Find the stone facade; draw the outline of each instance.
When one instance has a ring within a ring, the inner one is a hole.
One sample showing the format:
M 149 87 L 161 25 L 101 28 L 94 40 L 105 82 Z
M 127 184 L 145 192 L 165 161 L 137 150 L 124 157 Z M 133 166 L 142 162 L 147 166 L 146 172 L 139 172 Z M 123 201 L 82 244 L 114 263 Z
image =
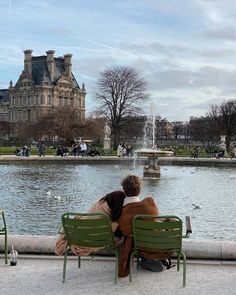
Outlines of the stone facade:
M 9 114 L 9 93 L 8 89 L 2 89 L 4 90 L 0 90 L 0 122 L 3 121 L 8 121 L 9 116 L 8 112 Z
M 45 56 L 32 56 L 32 50 L 24 50 L 24 69 L 14 87 L 11 80 L 9 89 L 0 90 L 0 119 L 4 118 L 11 122 L 27 121 L 30 122 L 36 121 L 43 115 L 53 110 L 69 106 L 78 111 L 79 120 L 82 124 L 85 119 L 85 100 L 86 92 L 84 84 L 80 87 L 75 78 L 72 72 L 71 54 L 67 54 L 62 57 L 54 57 L 55 51 L 51 50 L 47 51 Z M 1 98 L 1 94 L 5 94 L 4 99 Z

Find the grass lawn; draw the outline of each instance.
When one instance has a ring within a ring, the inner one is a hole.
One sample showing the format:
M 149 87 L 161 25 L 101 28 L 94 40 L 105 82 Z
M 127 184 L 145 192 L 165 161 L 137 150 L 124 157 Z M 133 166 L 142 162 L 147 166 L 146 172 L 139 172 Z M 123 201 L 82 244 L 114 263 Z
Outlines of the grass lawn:
M 15 153 L 15 147 L 0 147 L 0 155 L 14 155 Z M 34 147 L 32 148 L 30 148 L 30 154 L 33 155 L 38 155 L 38 149 Z M 46 149 L 46 155 L 53 155 L 55 154 L 55 150 L 53 149 Z

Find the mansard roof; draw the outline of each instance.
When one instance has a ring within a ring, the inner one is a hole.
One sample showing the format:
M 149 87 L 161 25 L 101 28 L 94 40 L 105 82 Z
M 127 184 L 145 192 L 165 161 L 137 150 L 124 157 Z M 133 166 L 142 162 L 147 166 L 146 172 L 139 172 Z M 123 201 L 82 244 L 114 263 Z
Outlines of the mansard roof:
M 47 61 L 46 63 L 47 57 L 45 56 L 40 56 L 34 57 L 33 55 L 32 60 L 32 76 L 34 84 L 35 85 L 41 85 L 45 84 L 51 86 L 55 85 L 56 82 L 65 71 L 64 60 L 64 58 L 54 58 L 55 65 L 54 72 L 54 78 L 55 79 L 51 80 L 47 65 Z M 73 74 L 72 73 L 73 86 L 76 88 L 80 88 Z
M 8 89 L 0 89 L 0 103 L 8 102 L 9 100 L 9 93 Z
M 54 75 L 53 79 L 51 79 L 48 68 L 47 63 L 47 56 L 32 56 L 32 76 L 33 84 L 37 86 L 47 85 L 52 86 L 54 86 L 59 78 L 65 73 L 64 57 L 55 58 L 54 59 Z M 80 88 L 79 85 L 74 76 L 72 72 L 71 74 L 71 78 L 73 82 L 73 87 L 78 88 Z M 23 71 L 20 77 L 16 83 L 17 86 L 23 76 L 27 78 L 28 77 L 29 78 L 28 74 L 27 73 Z

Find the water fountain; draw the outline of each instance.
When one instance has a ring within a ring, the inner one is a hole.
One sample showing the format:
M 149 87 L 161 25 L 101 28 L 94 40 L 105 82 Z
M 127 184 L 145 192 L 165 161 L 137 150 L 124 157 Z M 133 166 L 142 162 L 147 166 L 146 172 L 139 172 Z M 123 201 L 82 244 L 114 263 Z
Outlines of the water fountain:
M 146 157 L 147 161 L 144 166 L 143 171 L 143 177 L 146 178 L 159 178 L 160 176 L 160 168 L 158 160 L 159 157 L 169 157 L 173 156 L 173 152 L 171 151 L 165 151 L 158 149 L 155 142 L 156 124 L 156 108 L 154 103 L 152 102 L 150 105 L 149 112 L 144 128 L 144 148 L 137 150 L 135 150 L 135 157 Z

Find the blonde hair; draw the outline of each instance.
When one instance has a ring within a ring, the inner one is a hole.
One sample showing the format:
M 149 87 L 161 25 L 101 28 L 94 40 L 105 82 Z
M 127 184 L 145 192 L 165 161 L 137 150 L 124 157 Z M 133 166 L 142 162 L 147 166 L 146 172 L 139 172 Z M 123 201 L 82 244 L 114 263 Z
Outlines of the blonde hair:
M 125 193 L 125 194 L 127 197 L 132 196 L 138 196 L 140 194 L 141 190 L 141 178 L 135 175 L 128 175 L 122 180 L 121 184 Z

